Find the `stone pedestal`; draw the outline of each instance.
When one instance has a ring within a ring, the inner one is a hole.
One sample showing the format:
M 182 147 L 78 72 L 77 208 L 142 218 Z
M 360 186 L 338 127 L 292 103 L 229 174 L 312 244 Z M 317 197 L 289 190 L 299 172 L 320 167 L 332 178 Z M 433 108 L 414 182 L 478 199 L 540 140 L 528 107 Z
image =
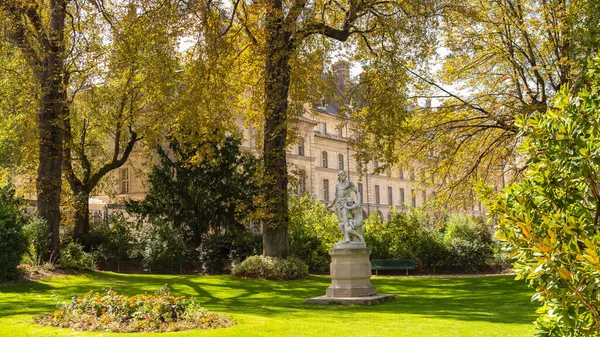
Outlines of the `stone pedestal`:
M 377 295 L 376 288 L 370 283 L 371 273 L 371 264 L 369 258 L 371 251 L 364 242 L 353 242 L 349 243 L 338 243 L 328 252 L 332 260 L 330 266 L 330 273 L 332 281 L 331 285 L 326 290 L 326 295 L 305 300 L 310 303 L 325 304 L 353 304 L 370 305 L 393 299 L 396 296 L 385 294 Z
M 369 258 L 371 251 L 363 242 L 362 245 L 350 243 L 351 244 L 338 244 L 328 252 L 331 257 L 330 272 L 332 281 L 331 285 L 327 288 L 326 293 L 327 297 L 360 297 L 376 295 L 376 288 L 370 283 L 371 273 L 371 264 Z

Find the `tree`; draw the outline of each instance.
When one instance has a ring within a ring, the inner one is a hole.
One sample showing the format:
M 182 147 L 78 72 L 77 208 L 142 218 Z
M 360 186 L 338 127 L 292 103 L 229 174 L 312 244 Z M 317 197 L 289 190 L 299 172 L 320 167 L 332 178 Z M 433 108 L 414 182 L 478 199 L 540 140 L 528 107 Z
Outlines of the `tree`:
M 489 2 L 481 1 L 464 1 L 446 6 L 442 12 L 439 39 L 436 47 L 441 53 L 437 61 L 443 67 L 432 74 L 410 71 L 419 84 L 414 86 L 414 96 L 423 106 L 425 97 L 439 99 L 441 106 L 428 108 L 415 107 L 413 115 L 384 147 L 390 149 L 382 152 L 390 162 L 399 166 L 407 162 L 418 162 L 428 169 L 423 183 L 437 185 L 439 201 L 467 209 L 471 207 L 475 196 L 473 190 L 475 182 L 482 180 L 501 186 L 503 178 L 506 183 L 520 176 L 523 162 L 515 150 L 520 141 L 515 119 L 517 115 L 533 116 L 546 113 L 550 102 L 562 86 L 567 85 L 574 91 L 586 84 L 587 57 L 595 54 L 600 36 L 600 5 L 594 1 L 553 1 L 498 0 Z M 370 145 L 365 151 L 372 151 L 376 146 Z
M 239 50 L 239 60 L 246 60 L 254 68 L 253 79 L 258 78 L 264 89 L 259 91 L 252 87 L 245 93 L 259 98 L 255 100 L 262 109 L 263 127 L 263 159 L 264 165 L 262 194 L 263 208 L 263 254 L 267 256 L 284 257 L 288 255 L 288 190 L 286 152 L 289 125 L 302 110 L 298 106 L 308 102 L 297 99 L 308 97 L 295 95 L 317 88 L 305 85 L 306 76 L 311 73 L 321 77 L 322 65 L 332 50 L 341 48 L 340 43 L 347 42 L 346 47 L 354 57 L 373 64 L 378 59 L 393 59 L 399 62 L 417 54 L 412 52 L 423 46 L 428 25 L 436 20 L 428 20 L 428 15 L 434 11 L 434 1 L 405 2 L 401 1 L 358 1 L 354 0 L 332 3 L 324 1 L 310 2 L 303 0 L 290 1 L 271 0 L 260 3 L 249 3 L 234 0 L 230 10 L 223 8 L 216 10 L 219 14 L 218 24 L 224 36 Z M 246 50 L 253 52 L 252 57 L 244 56 Z M 257 66 L 257 59 L 265 63 Z M 382 52 L 377 56 L 373 56 L 377 50 Z
M 177 90 L 177 75 L 176 48 L 173 36 L 179 33 L 175 8 L 169 4 L 150 1 L 140 4 L 133 2 L 103 7 L 101 19 L 84 16 L 78 18 L 77 24 L 82 30 L 78 35 L 77 46 L 88 54 L 78 65 L 79 70 L 72 75 L 73 86 L 77 88 L 68 107 L 69 114 L 64 120 L 65 145 L 63 152 L 63 170 L 74 197 L 75 220 L 73 235 L 78 241 L 89 232 L 89 196 L 103 178 L 126 163 L 135 147 L 144 135 L 154 137 L 156 126 L 162 124 Z
M 143 219 L 160 219 L 181 229 L 192 251 L 199 247 L 204 236 L 210 232 L 236 231 L 244 228 L 245 222 L 250 220 L 254 209 L 254 199 L 258 193 L 258 184 L 256 174 L 258 160 L 251 155 L 240 151 L 240 140 L 233 136 L 227 136 L 219 141 L 209 140 L 197 144 L 180 142 L 177 138 L 170 138 L 169 151 L 158 148 L 160 164 L 154 167 L 149 177 L 149 189 L 144 199 L 139 201 L 128 201 L 127 206 L 129 211 Z
M 35 164 L 37 153 L 35 148 L 37 140 L 35 130 L 30 127 L 30 121 L 36 118 L 35 110 L 30 108 L 37 105 L 35 80 L 27 65 L 26 61 L 21 57 L 19 49 L 4 39 L 0 41 L 0 81 L 0 111 L 2 111 L 2 122 L 0 122 L 0 186 L 11 184 L 15 176 L 30 177 L 35 171 Z M 0 23 L 0 28 L 4 24 Z
M 537 320 L 538 336 L 587 336 L 600 334 L 600 300 L 598 287 L 600 267 L 600 192 L 599 188 L 600 174 L 600 60 L 596 57 L 590 64 L 584 87 L 576 94 L 569 93 L 570 88 L 565 86 L 545 114 L 539 114 L 533 117 L 521 115 L 515 123 L 526 136 L 522 149 L 528 159 L 523 181 L 508 187 L 490 206 L 492 214 L 498 217 L 498 238 L 507 241 L 514 246 L 512 257 L 516 259 L 514 266 L 519 279 L 524 279 L 537 290 L 533 298 L 541 302 L 540 315 Z M 490 188 L 484 191 L 488 198 L 494 192 Z
M 180 26 L 176 24 L 179 14 L 176 2 L 154 1 L 139 2 L 134 0 L 114 3 L 74 0 L 44 2 L 30 1 L 0 1 L 5 29 L 12 44 L 21 53 L 12 53 L 25 59 L 37 83 L 19 91 L 25 97 L 39 97 L 38 129 L 39 151 L 37 186 L 38 198 L 38 215 L 45 219 L 52 234 L 51 257 L 58 254 L 59 241 L 61 176 L 62 171 L 74 195 L 75 221 L 74 235 L 77 240 L 89 230 L 88 201 L 91 192 L 106 175 L 124 164 L 141 136 L 150 136 L 151 144 L 159 132 L 154 125 L 165 122 L 162 118 L 168 112 L 175 94 L 174 75 L 177 68 L 175 53 Z M 19 78 L 27 78 L 27 71 L 23 71 Z M 22 109 L 22 104 L 12 104 Z
M 63 137 L 61 122 L 65 111 L 68 84 L 69 78 L 66 71 L 67 54 L 66 49 L 65 25 L 67 16 L 67 6 L 70 0 L 54 0 L 46 2 L 32 1 L 21 1 L 1 0 L 0 5 L 2 15 L 6 17 L 9 24 L 6 29 L 8 37 L 21 51 L 36 79 L 39 91 L 38 115 L 39 159 L 36 184 L 37 190 L 37 215 L 45 219 L 52 234 L 51 249 L 47 259 L 58 254 L 60 245 L 59 230 L 61 216 L 60 211 L 61 169 Z

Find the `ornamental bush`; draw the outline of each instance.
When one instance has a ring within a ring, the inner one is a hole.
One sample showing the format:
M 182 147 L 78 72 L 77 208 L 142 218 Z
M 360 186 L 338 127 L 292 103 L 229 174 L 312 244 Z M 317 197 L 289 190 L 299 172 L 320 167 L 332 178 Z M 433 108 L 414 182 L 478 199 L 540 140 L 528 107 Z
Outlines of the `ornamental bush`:
M 17 267 L 20 263 L 23 256 L 27 249 L 27 239 L 23 231 L 23 227 L 25 223 L 25 218 L 21 208 L 22 206 L 22 201 L 16 197 L 14 189 L 10 186 L 0 188 L 0 282 L 2 282 L 14 279 L 18 276 L 18 272 Z
M 214 274 L 223 272 L 225 268 L 231 264 L 235 264 L 241 262 L 249 256 L 255 255 L 262 251 L 262 235 L 246 230 L 238 230 L 236 231 L 227 231 L 223 233 L 214 233 L 207 235 L 202 239 L 202 243 L 197 249 L 202 267 L 204 273 Z
M 273 280 L 289 280 L 300 279 L 308 276 L 308 266 L 303 262 L 297 258 L 291 257 L 284 259 L 273 257 L 266 257 L 258 255 L 254 255 L 249 257 L 238 265 L 234 265 L 232 272 L 233 276 L 244 278 L 259 278 Z
M 421 211 L 417 209 L 412 209 L 407 212 L 397 212 L 393 211 L 391 220 L 383 222 L 377 215 L 371 215 L 365 222 L 365 240 L 367 244 L 372 250 L 371 258 L 378 259 L 396 259 L 409 258 L 413 260 L 419 269 L 424 269 L 428 267 L 441 265 L 446 258 L 447 253 L 441 239 L 441 235 L 437 230 L 426 227 L 426 215 Z
M 568 88 L 563 88 L 547 113 L 517 120 L 521 131 L 526 137 L 522 147 L 528 169 L 522 181 L 506 189 L 490 206 L 491 213 L 498 217 L 498 238 L 505 240 L 514 246 L 512 255 L 516 260 L 514 267 L 518 274 L 518 279 L 524 279 L 537 290 L 533 298 L 541 303 L 537 320 L 538 336 L 600 336 L 600 68 L 600 57 L 590 63 L 591 70 L 586 79 L 589 86 L 576 95 L 569 93 Z M 482 195 L 489 196 L 493 193 L 491 188 L 487 188 Z
M 90 232 L 85 235 L 82 241 L 86 249 L 90 251 L 98 262 L 103 262 L 104 265 L 112 262 L 116 262 L 117 272 L 120 272 L 121 262 L 135 255 L 136 249 L 139 250 L 139 243 L 134 236 L 135 230 L 135 223 L 128 222 L 121 212 L 114 212 L 107 221 L 98 222 L 92 224 Z
M 152 295 L 137 295 L 130 297 L 118 294 L 111 289 L 106 289 L 101 293 L 87 293 L 82 296 L 72 295 L 70 302 L 63 302 L 54 294 L 59 308 L 50 315 L 36 317 L 35 322 L 40 325 L 69 328 L 80 331 L 137 332 L 158 332 L 177 331 L 193 329 L 211 329 L 235 325 L 236 323 L 225 316 L 216 314 L 208 311 L 197 303 L 194 298 L 183 296 L 176 297 L 172 295 L 168 286 L 164 285 Z
M 476 272 L 486 268 L 488 262 L 493 256 L 491 235 L 482 219 L 469 217 L 465 215 L 454 214 L 449 217 L 445 227 L 445 234 L 443 240 L 446 249 L 448 253 L 445 264 L 455 270 L 470 272 Z
M 141 231 L 142 253 L 142 263 L 144 267 L 149 269 L 154 272 L 182 272 L 184 263 L 189 260 L 189 248 L 185 238 L 184 230 L 170 222 L 156 218 L 152 218 L 149 225 L 145 225 Z
M 84 251 L 82 245 L 75 242 L 71 242 L 65 247 L 61 249 L 61 253 L 58 262 L 61 267 L 68 270 L 82 271 L 87 270 L 92 270 L 96 269 L 96 265 L 94 259 L 92 255 Z

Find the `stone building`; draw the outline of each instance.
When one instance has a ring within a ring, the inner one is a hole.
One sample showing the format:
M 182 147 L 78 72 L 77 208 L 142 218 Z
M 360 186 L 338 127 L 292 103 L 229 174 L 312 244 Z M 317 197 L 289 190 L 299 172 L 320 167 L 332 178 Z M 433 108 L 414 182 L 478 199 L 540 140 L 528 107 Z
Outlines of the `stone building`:
M 298 187 L 301 192 L 308 192 L 324 203 L 330 202 L 335 196 L 335 186 L 337 182 L 337 175 L 340 170 L 346 171 L 348 177 L 354 183 L 361 194 L 363 205 L 363 212 L 367 215 L 378 213 L 384 220 L 389 219 L 393 207 L 400 211 L 410 207 L 422 206 L 426 201 L 431 190 L 420 188 L 413 170 L 405 170 L 397 169 L 393 172 L 378 174 L 373 173 L 378 167 L 377 161 L 373 161 L 367 164 L 366 173 L 360 174 L 359 164 L 354 157 L 354 152 L 349 144 L 348 129 L 340 126 L 342 122 L 338 116 L 317 108 L 317 112 L 311 117 L 300 117 L 297 127 L 299 135 L 298 142 L 288 150 L 288 164 L 298 179 Z

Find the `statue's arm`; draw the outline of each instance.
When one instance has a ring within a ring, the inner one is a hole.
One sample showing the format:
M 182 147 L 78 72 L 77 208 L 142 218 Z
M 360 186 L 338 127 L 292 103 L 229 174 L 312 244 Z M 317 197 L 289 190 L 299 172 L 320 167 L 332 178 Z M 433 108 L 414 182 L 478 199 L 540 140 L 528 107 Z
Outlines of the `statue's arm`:
M 326 204 L 326 208 L 329 209 L 331 209 L 335 204 L 337 201 L 338 197 L 337 196 L 337 192 L 336 195 L 333 200 L 332 200 L 330 204 Z

